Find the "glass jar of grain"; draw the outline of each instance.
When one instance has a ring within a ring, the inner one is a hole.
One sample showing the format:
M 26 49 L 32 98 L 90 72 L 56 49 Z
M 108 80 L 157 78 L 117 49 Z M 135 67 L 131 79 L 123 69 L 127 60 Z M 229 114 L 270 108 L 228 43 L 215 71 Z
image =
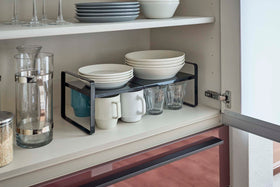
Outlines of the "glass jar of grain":
M 13 159 L 13 114 L 9 112 L 0 111 L 0 167 L 2 167 L 10 163 Z

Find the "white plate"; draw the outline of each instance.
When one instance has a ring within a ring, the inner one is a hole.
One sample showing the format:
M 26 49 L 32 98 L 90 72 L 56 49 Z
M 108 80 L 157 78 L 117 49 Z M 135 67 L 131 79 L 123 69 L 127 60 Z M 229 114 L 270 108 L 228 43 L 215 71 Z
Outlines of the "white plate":
M 127 12 L 111 13 L 77 13 L 75 14 L 79 17 L 89 17 L 104 16 L 126 16 L 133 15 L 137 15 L 141 12 L 137 11 L 139 12 Z
M 182 60 L 180 59 L 185 58 L 185 53 L 180 51 L 166 50 L 147 50 L 145 51 L 138 51 L 126 54 L 125 57 L 127 59 L 133 61 L 145 61 L 156 62 L 171 61 Z
M 135 77 L 142 78 L 140 79 L 157 80 L 168 79 L 174 77 L 181 69 L 184 65 L 184 64 L 181 65 L 176 67 L 162 68 L 152 69 L 154 68 L 142 68 L 134 67 L 134 73 Z
M 78 73 L 80 76 L 90 79 L 106 80 L 113 80 L 111 79 L 118 80 L 125 79 L 130 77 L 133 76 L 133 72 L 127 74 L 126 75 L 116 76 L 101 77 L 99 76 L 89 76 Z
M 91 80 L 92 80 L 96 83 L 114 83 L 123 82 L 129 80 L 133 78 L 133 75 L 127 77 L 126 78 L 116 79 L 105 79 L 91 78 L 87 78 Z
M 158 64 L 146 62 L 144 63 L 135 62 L 126 60 L 125 63 L 131 66 L 140 67 L 154 68 L 167 67 L 172 67 L 180 65 L 180 64 L 185 63 L 185 60 L 177 61 L 175 61 L 171 63 L 156 63 Z
M 108 13 L 123 12 L 136 12 L 140 11 L 140 8 L 134 8 L 130 9 L 99 9 L 93 10 L 95 9 L 90 10 L 82 9 L 76 9 L 76 12 L 81 13 Z
M 106 84 L 102 83 L 95 83 L 95 88 L 100 89 L 114 89 L 122 87 L 127 84 L 128 81 L 124 82 L 116 83 L 110 83 Z
M 123 81 L 115 82 L 111 82 L 101 83 L 95 82 L 95 88 L 100 89 L 114 89 L 122 87 L 127 84 L 130 80 L 131 79 L 134 77 L 132 76 L 131 78 Z M 81 80 L 84 82 L 89 86 L 89 83 L 86 81 Z
M 94 16 L 88 17 L 82 17 L 76 16 L 76 18 L 79 22 L 86 23 L 100 23 L 117 22 L 122 22 L 135 20 L 139 15 L 131 15 L 129 16 L 98 16 L 92 17 Z
M 128 5 L 112 6 L 76 6 L 76 9 L 88 9 L 92 10 L 97 9 L 126 9 L 139 8 L 140 6 L 140 4 L 137 4 L 133 5 Z
M 78 72 L 83 75 L 96 76 L 104 77 L 117 76 L 126 75 L 132 72 L 133 70 L 133 68 L 127 65 L 119 64 L 95 64 L 97 65 L 92 65 L 86 66 L 79 68 Z
M 115 6 L 130 5 L 137 5 L 140 3 L 138 2 L 90 2 L 86 3 L 78 3 L 74 4 L 78 7 L 81 6 Z

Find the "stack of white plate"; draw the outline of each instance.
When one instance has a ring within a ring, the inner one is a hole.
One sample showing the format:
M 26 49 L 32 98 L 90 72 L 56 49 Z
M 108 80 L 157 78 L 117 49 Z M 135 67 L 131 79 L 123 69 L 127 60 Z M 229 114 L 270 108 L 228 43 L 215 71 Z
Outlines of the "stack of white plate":
M 98 89 L 110 89 L 119 88 L 125 85 L 129 80 L 133 78 L 133 68 L 129 66 L 120 64 L 98 64 L 96 65 L 85 66 L 80 68 L 79 67 L 78 74 L 81 76 L 89 79 L 94 81 L 95 83 L 95 87 Z
M 93 2 L 91 3 L 77 3 L 76 6 L 76 18 L 81 22 L 93 23 L 110 22 L 118 22 L 135 20 L 139 15 L 140 11 L 140 6 L 139 2 Z
M 148 50 L 144 51 L 140 51 L 129 53 L 125 55 L 125 63 L 130 66 L 134 67 L 134 76 L 143 79 L 155 80 L 168 79 L 174 77 L 181 69 L 184 66 L 185 62 L 185 53 L 180 51 L 166 50 Z

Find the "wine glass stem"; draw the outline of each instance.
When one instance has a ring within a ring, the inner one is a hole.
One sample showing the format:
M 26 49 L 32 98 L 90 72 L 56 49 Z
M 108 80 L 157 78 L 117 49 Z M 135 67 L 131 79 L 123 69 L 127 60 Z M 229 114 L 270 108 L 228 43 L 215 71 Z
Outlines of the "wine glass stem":
M 47 20 L 46 9 L 46 5 L 45 0 L 43 0 L 42 15 L 43 13 L 42 18 L 42 20 Z
M 18 20 L 17 11 L 17 0 L 14 0 L 13 7 L 13 14 L 12 21 L 16 22 Z
M 34 22 L 38 22 L 37 11 L 37 4 L 36 0 L 33 0 L 33 16 L 32 21 Z
M 58 11 L 58 16 L 57 20 L 62 21 L 63 21 L 63 17 L 62 8 L 62 0 L 59 0 Z

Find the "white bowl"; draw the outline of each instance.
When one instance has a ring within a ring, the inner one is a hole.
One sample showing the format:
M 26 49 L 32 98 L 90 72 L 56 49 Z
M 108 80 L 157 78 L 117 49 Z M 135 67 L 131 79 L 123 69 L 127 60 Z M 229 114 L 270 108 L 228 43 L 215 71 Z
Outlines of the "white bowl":
M 150 66 L 138 65 L 127 63 L 126 64 L 133 67 L 138 68 L 136 67 L 141 68 L 151 68 L 155 69 L 162 68 L 170 68 L 179 66 L 185 63 L 186 62 L 182 62 L 172 65 L 160 65 Z
M 151 62 L 155 63 L 158 62 L 160 63 L 174 61 L 179 61 L 185 58 L 185 53 L 180 51 L 168 50 L 146 50 L 144 51 L 138 51 L 129 53 L 125 55 L 125 58 L 130 61 L 145 62 Z
M 185 61 L 185 57 L 183 57 L 179 59 L 178 57 L 178 60 L 162 61 L 157 61 L 159 62 L 153 61 L 136 61 L 125 59 L 125 62 L 134 63 L 132 64 L 136 64 L 140 65 L 138 64 L 153 65 L 169 65 L 177 63 L 183 61 Z
M 153 80 L 157 80 L 168 79 L 174 77 L 181 69 L 184 65 L 184 63 L 180 65 L 175 67 L 161 68 L 144 68 L 134 67 L 134 73 L 135 77 L 143 79 Z
M 142 2 L 148 2 L 152 3 L 156 2 L 160 3 L 173 2 L 181 2 L 178 0 L 137 0 L 141 3 Z
M 143 62 L 145 63 L 142 63 L 131 61 L 126 60 L 125 62 L 126 64 L 134 67 L 134 66 L 137 67 L 148 67 L 146 68 L 151 67 L 151 68 L 164 67 L 172 67 L 177 66 L 185 62 L 185 60 L 177 61 L 175 61 L 171 63 L 162 63 L 164 64 L 156 63 L 158 64 Z
M 174 14 L 179 4 L 179 2 L 147 2 L 142 1 L 141 3 L 140 1 L 141 9 L 143 13 L 146 18 L 169 18 L 173 17 Z
M 103 77 L 114 77 L 124 75 L 126 75 L 132 72 L 133 72 L 133 68 L 132 68 L 129 66 L 121 64 L 95 64 L 97 65 L 92 65 L 86 66 L 79 68 L 78 72 L 82 75 L 96 76 Z

